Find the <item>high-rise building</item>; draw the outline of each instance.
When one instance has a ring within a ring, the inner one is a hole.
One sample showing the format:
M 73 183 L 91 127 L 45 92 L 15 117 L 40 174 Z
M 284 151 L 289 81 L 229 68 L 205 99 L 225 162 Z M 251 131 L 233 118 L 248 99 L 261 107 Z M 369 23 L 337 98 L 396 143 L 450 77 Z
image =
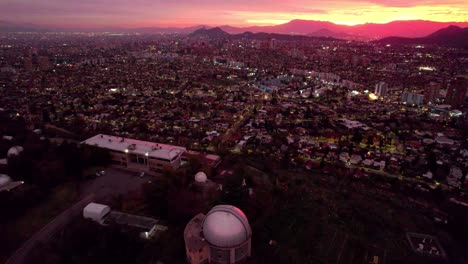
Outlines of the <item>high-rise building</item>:
M 270 47 L 270 49 L 276 49 L 276 39 L 270 39 L 269 45 Z
M 412 105 L 416 105 L 418 106 L 422 104 L 424 96 L 420 94 L 416 94 L 411 92 L 404 91 L 402 95 L 402 100 L 401 98 L 402 103 Z
M 434 82 L 430 82 L 426 87 L 424 96 L 426 103 L 430 104 L 434 104 L 437 103 L 438 100 L 440 95 L 440 90 L 441 86 L 440 83 Z
M 448 84 L 447 94 L 445 99 L 445 103 L 450 105 L 453 107 L 458 107 L 463 106 L 466 95 L 468 83 L 467 76 L 457 76 L 457 77 L 450 81 L 449 86 Z
M 373 93 L 379 97 L 381 97 L 385 98 L 387 96 L 388 92 L 388 84 L 384 82 L 379 82 L 375 87 L 375 92 Z

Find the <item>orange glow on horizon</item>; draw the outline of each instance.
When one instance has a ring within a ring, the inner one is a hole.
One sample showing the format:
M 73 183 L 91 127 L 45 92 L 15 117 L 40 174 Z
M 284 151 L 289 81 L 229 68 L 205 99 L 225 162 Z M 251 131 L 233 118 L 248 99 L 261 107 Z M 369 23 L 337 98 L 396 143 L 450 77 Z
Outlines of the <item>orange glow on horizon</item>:
M 270 12 L 246 11 L 232 12 L 231 17 L 238 21 L 245 26 L 253 26 L 258 25 L 262 26 L 283 24 L 295 19 L 322 21 L 327 21 L 342 25 L 347 25 L 351 26 L 368 23 L 376 23 L 381 24 L 401 20 L 427 20 L 441 22 L 468 22 L 468 4 L 464 4 L 459 6 L 447 5 L 399 7 L 392 7 L 377 5 L 371 5 L 360 2 L 348 2 L 347 5 L 338 5 L 331 9 L 323 9 L 326 11 L 313 13 L 301 12 L 295 12 L 291 13 L 278 11 L 279 12 Z
M 265 26 L 271 26 L 283 24 L 290 22 L 293 19 L 248 19 L 245 21 L 248 25 Z M 365 22 L 345 21 L 327 21 L 330 22 L 340 25 L 345 25 L 352 26 L 367 23 Z

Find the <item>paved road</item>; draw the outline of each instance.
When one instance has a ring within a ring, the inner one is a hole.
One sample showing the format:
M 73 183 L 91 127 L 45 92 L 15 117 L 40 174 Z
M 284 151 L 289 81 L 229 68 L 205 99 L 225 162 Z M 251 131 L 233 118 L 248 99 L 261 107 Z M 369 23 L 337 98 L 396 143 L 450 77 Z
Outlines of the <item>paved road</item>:
M 141 178 L 134 172 L 129 172 L 122 169 L 114 168 L 107 168 L 105 175 L 84 183 L 81 187 L 80 198 L 82 199 L 74 205 L 68 208 L 36 233 L 14 252 L 12 256 L 7 260 L 5 264 L 21 264 L 25 263 L 26 258 L 30 251 L 41 243 L 44 243 L 53 239 L 54 235 L 61 230 L 73 219 L 80 216 L 84 207 L 91 202 L 102 201 L 108 199 L 113 196 L 127 193 L 131 191 L 137 190 L 143 186 L 141 185 L 151 179 L 149 177 Z
M 366 172 L 390 178 L 393 178 L 409 182 L 422 184 L 426 186 L 428 182 L 423 179 L 416 178 L 410 177 L 406 177 L 402 175 L 397 174 L 393 174 L 385 171 L 379 170 L 377 170 L 370 168 L 359 166 L 351 165 L 347 165 L 348 168 L 362 169 Z M 445 183 L 439 183 L 443 191 L 451 190 L 455 188 L 457 188 L 457 186 L 451 186 Z
M 46 242 L 53 238 L 56 233 L 64 228 L 73 218 L 75 216 L 81 213 L 84 207 L 95 199 L 94 195 L 91 194 L 81 200 L 77 203 L 63 212 L 53 220 L 36 233 L 29 239 L 19 248 L 15 251 L 13 255 L 7 260 L 5 264 L 20 264 L 25 263 L 28 253 L 38 245 L 43 242 Z
M 224 146 L 225 143 L 231 139 L 234 134 L 238 132 L 239 128 L 240 130 L 244 124 L 251 118 L 253 114 L 253 110 L 255 106 L 251 106 L 246 109 L 247 110 L 243 112 L 242 116 L 225 134 L 225 135 L 222 136 L 220 144 L 222 146 Z

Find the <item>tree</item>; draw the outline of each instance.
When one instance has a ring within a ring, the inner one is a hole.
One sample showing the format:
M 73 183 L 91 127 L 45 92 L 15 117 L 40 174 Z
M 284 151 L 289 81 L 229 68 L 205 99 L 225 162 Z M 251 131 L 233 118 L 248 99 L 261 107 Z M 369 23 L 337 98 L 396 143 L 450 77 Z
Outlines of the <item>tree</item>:
M 198 194 L 185 189 L 171 189 L 168 194 L 168 205 L 169 203 L 168 212 L 169 217 L 173 222 L 185 223 L 197 214 L 203 212 L 203 202 L 200 196 L 196 195 Z
M 369 147 L 374 144 L 374 139 L 373 135 L 369 135 L 367 138 L 367 146 Z
M 356 144 L 360 144 L 363 138 L 363 137 L 360 131 L 358 130 L 360 129 L 356 129 L 352 138 L 352 141 L 356 143 Z
M 247 194 L 247 190 L 243 187 L 243 182 L 245 178 L 245 167 L 240 166 L 234 169 L 234 173 L 225 177 L 223 187 L 223 196 L 222 198 L 224 203 L 231 204 L 237 206 L 241 206 L 245 203 L 245 199 Z
M 45 159 L 40 162 L 36 164 L 33 177 L 35 180 L 35 182 L 44 187 L 52 187 L 65 180 L 66 179 L 65 174 L 65 166 L 63 160 L 53 159 L 49 160 Z
M 82 159 L 81 153 L 76 144 L 72 143 L 64 142 L 58 147 L 57 152 L 62 158 L 64 162 L 65 170 L 67 175 L 71 176 L 76 179 L 80 179 L 82 177 L 82 173 L 84 169 L 84 163 Z
M 149 183 L 145 183 L 143 186 L 143 195 L 146 205 L 147 203 L 148 208 L 152 214 L 156 216 L 167 217 L 168 209 L 168 193 L 169 183 L 166 178 L 161 178 L 160 180 Z
M 199 160 L 195 158 L 191 158 L 188 160 L 189 166 L 189 170 L 188 170 L 191 175 L 196 175 L 194 174 L 198 172 L 202 169 L 202 165 L 200 161 L 201 160 Z
M 83 161 L 83 165 L 88 166 L 105 166 L 111 163 L 111 156 L 108 150 L 107 150 L 93 146 L 85 145 L 81 147 L 81 160 Z
M 464 167 L 462 169 L 462 176 L 460 180 L 460 186 L 459 191 L 460 191 L 464 190 L 465 186 L 466 179 L 468 174 L 467 168 L 467 164 L 465 163 Z
M 380 136 L 379 141 L 379 149 L 383 149 L 381 148 L 385 147 L 384 137 Z
M 108 226 L 104 227 L 91 221 L 80 218 L 68 225 L 61 233 L 61 235 L 47 243 L 36 248 L 27 256 L 26 263 L 36 263 L 59 264 L 66 263 L 70 264 L 87 263 L 91 264 L 104 263 L 113 263 L 117 264 L 124 263 L 149 263 L 149 260 L 137 260 L 146 246 L 136 235 L 129 232 L 125 232 L 117 226 Z
M 428 168 L 431 172 L 435 173 L 437 168 L 437 159 L 436 154 L 432 151 L 430 151 L 427 158 Z

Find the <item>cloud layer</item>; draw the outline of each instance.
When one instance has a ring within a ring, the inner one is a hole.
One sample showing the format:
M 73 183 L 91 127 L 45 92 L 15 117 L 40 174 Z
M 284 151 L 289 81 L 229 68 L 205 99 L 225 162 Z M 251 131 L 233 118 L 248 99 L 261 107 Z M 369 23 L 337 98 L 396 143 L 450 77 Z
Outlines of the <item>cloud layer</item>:
M 254 1 L 250 0 L 223 1 L 215 0 L 94 0 L 1 0 L 0 5 L 0 16 L 2 20 L 59 26 L 82 26 L 89 27 L 112 26 L 190 25 L 199 24 L 219 25 L 226 24 L 237 25 L 276 24 L 296 19 L 325 20 L 345 24 L 352 24 L 369 22 L 380 23 L 397 20 L 419 19 L 441 21 L 468 21 L 468 2 L 455 0 L 442 1 L 434 0 L 356 0 L 352 1 L 338 0 L 323 1 L 315 0 L 258 0 Z

